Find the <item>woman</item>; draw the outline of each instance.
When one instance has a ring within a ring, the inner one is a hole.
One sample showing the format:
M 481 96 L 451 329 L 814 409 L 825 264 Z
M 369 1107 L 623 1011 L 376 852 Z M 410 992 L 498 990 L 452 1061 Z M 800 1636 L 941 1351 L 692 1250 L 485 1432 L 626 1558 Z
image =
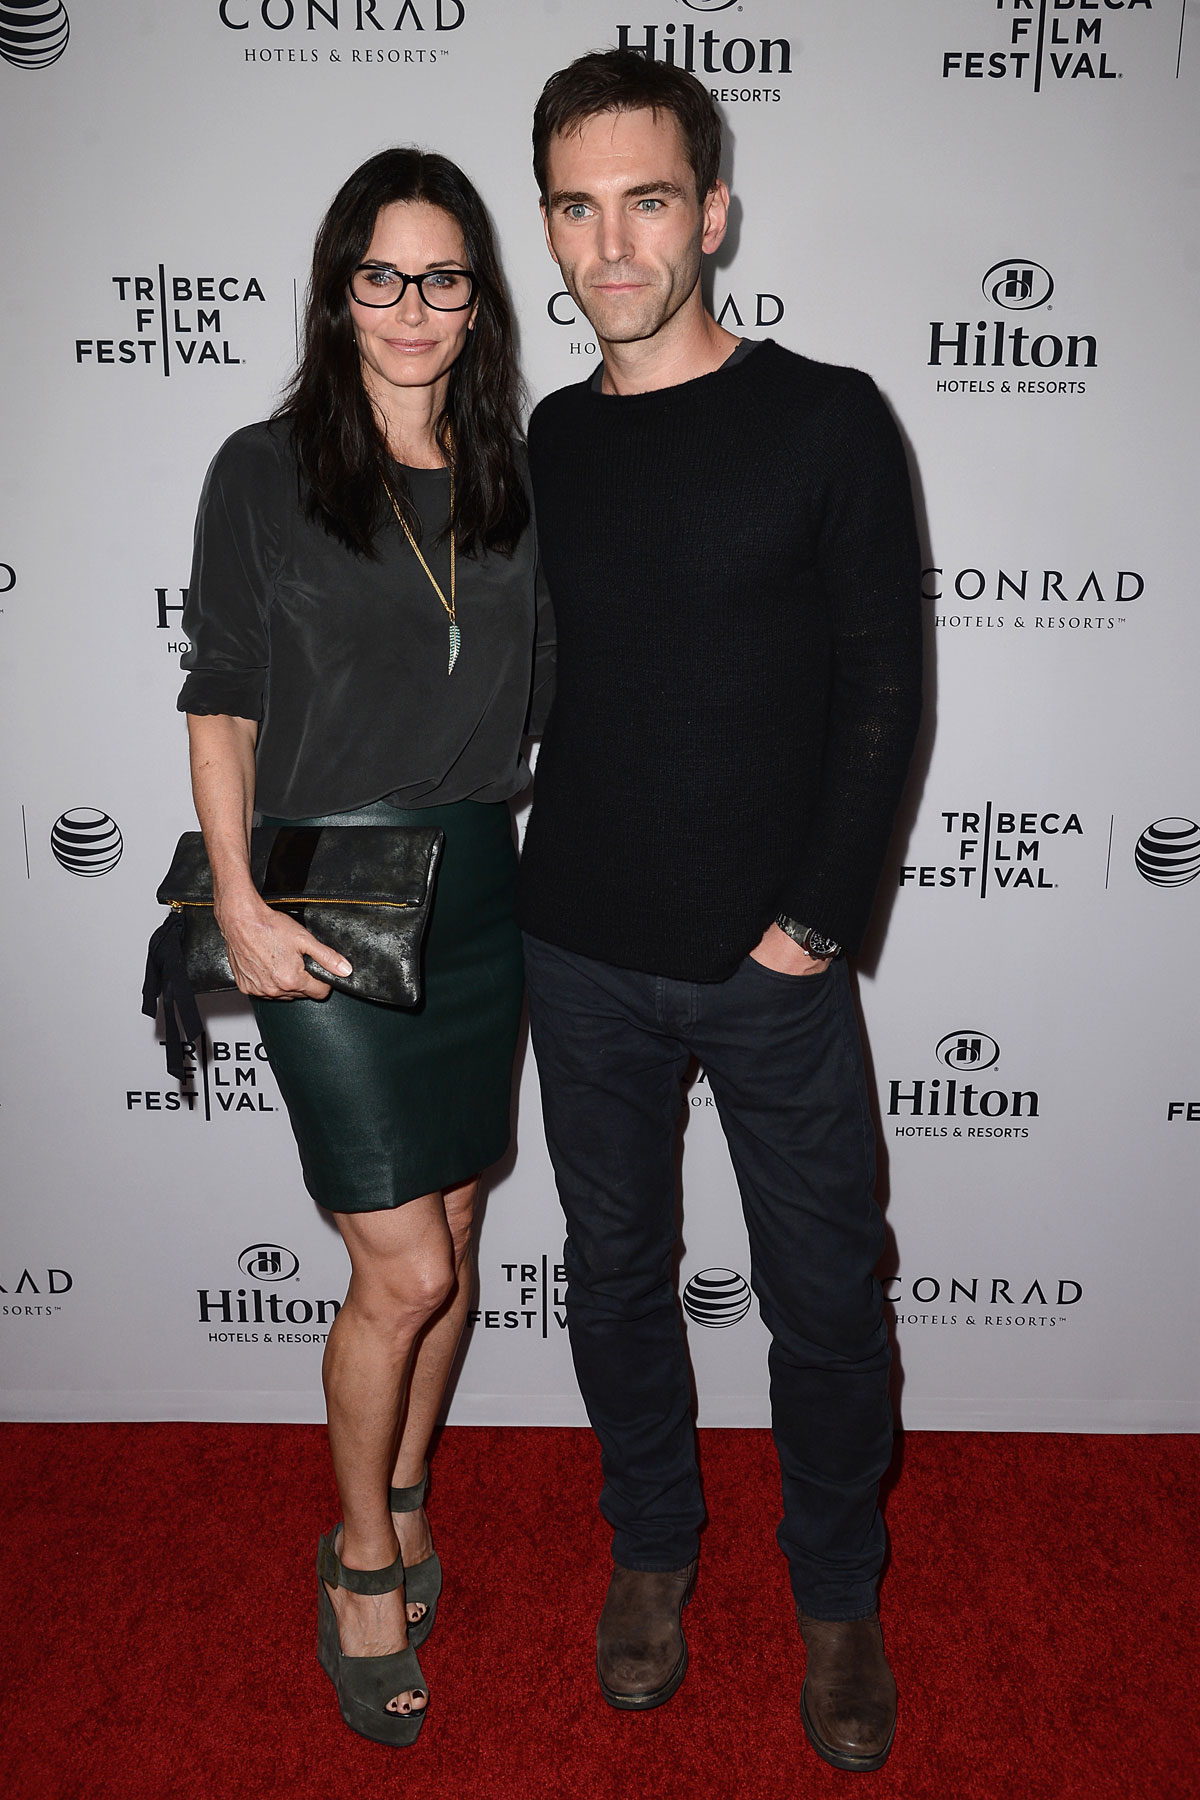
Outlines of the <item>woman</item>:
M 363 164 L 337 194 L 316 238 L 303 357 L 279 414 L 233 435 L 211 465 L 200 507 L 185 629 L 192 641 L 179 707 L 188 714 L 194 796 L 213 871 L 215 907 L 239 989 L 249 997 L 296 1136 L 308 1190 L 335 1220 L 351 1259 L 350 1290 L 328 1338 L 323 1367 L 330 1442 L 344 1521 L 321 1541 L 318 1560 L 319 1652 L 349 1726 L 378 1742 L 412 1743 L 428 1697 L 414 1650 L 431 1628 L 442 1577 L 423 1508 L 427 1450 L 468 1307 L 470 1228 L 479 1172 L 505 1152 L 523 970 L 510 899 L 516 862 L 507 802 L 528 778 L 519 738 L 545 703 L 551 650 L 544 609 L 535 644 L 535 553 L 517 424 L 518 387 L 510 316 L 486 210 L 462 172 L 441 156 L 394 148 Z M 340 953 L 261 901 L 249 877 L 248 834 L 256 808 L 265 823 L 437 825 L 446 835 L 426 944 L 424 1002 L 411 1012 L 354 999 L 307 973 L 304 957 L 341 976 L 351 971 Z

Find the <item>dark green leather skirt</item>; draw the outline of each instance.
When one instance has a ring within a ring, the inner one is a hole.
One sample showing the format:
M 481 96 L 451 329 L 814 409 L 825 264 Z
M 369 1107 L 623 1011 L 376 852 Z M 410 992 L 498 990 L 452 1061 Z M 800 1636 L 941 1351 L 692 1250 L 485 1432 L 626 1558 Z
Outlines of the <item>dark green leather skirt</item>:
M 288 822 L 313 825 L 439 825 L 446 838 L 424 947 L 424 1000 L 413 1010 L 380 1005 L 333 991 L 323 1001 L 252 1001 L 259 1031 L 294 1129 L 307 1189 L 320 1206 L 337 1213 L 387 1209 L 465 1181 L 502 1156 L 510 1137 L 511 1077 L 523 991 L 522 951 L 512 912 L 517 859 L 507 804 L 466 802 L 408 811 L 381 802 L 350 813 Z

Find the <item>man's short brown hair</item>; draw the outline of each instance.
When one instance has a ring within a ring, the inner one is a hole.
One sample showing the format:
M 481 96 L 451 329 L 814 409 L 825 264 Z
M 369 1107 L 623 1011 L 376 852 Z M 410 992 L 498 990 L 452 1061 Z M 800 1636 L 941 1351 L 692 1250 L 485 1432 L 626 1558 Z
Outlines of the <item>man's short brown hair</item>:
M 587 53 L 549 78 L 535 108 L 533 128 L 533 165 L 543 202 L 548 198 L 547 162 L 551 140 L 602 114 L 644 110 L 671 115 L 677 124 L 688 161 L 696 179 L 699 200 L 703 201 L 718 180 L 722 140 L 722 124 L 709 92 L 693 75 L 678 67 L 652 60 L 637 50 L 617 49 Z

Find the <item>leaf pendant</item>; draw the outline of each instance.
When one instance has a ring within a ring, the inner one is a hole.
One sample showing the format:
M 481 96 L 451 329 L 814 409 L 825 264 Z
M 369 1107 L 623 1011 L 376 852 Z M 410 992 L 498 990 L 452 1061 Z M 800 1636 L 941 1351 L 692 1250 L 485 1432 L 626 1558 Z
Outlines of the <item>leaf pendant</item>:
M 461 643 L 461 631 L 457 624 L 452 621 L 449 626 L 449 652 L 448 673 L 452 672 L 459 654 Z

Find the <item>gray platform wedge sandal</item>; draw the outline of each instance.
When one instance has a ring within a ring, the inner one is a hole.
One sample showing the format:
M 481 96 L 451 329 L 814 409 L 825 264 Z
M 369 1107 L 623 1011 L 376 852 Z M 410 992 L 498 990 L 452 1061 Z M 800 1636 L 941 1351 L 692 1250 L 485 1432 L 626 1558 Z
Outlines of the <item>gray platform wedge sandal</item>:
M 381 1595 L 405 1586 L 405 1571 L 401 1555 L 388 1568 L 362 1571 L 343 1566 L 334 1546 L 341 1530 L 340 1525 L 319 1540 L 317 1563 L 318 1587 L 318 1660 L 334 1686 L 343 1720 L 353 1730 L 372 1741 L 403 1747 L 415 1742 L 425 1716 L 425 1708 L 406 1714 L 387 1711 L 388 1701 L 407 1691 L 418 1690 L 429 1696 L 414 1647 L 382 1656 L 349 1656 L 342 1652 L 336 1614 L 325 1583 L 358 1594 Z
M 424 1643 L 432 1629 L 443 1584 L 442 1569 L 436 1551 L 419 1562 L 408 1566 L 405 1577 L 406 1604 L 425 1604 L 426 1610 L 419 1620 L 409 1623 L 409 1642 L 415 1649 Z M 389 1504 L 392 1514 L 415 1512 L 423 1506 L 428 1482 L 428 1469 L 427 1465 L 419 1482 L 407 1487 L 390 1487 Z

